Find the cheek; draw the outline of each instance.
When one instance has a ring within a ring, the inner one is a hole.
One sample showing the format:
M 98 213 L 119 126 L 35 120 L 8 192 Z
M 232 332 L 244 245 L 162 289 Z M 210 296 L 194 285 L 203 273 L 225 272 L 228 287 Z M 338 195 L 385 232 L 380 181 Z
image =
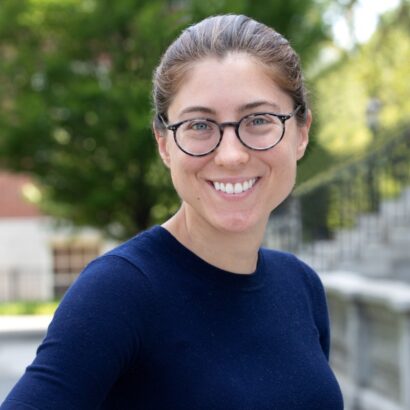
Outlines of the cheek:
M 296 154 L 295 150 L 291 147 L 285 144 L 279 148 L 279 145 L 274 148 L 269 159 L 269 167 L 271 171 L 272 184 L 271 188 L 280 196 L 287 195 L 293 187 L 295 183 L 297 163 Z
M 284 192 L 287 194 L 293 187 L 295 183 L 296 179 L 296 163 L 292 161 L 291 163 L 289 162 L 278 164 L 277 168 L 274 170 L 275 180 L 276 178 L 275 185 L 278 192 Z
M 198 176 L 204 167 L 208 159 L 191 157 L 181 152 L 171 151 L 171 157 L 170 166 L 171 178 L 175 189 L 180 197 L 183 199 L 188 196 L 195 196 L 199 201 L 200 199 L 199 193 L 196 189 L 199 183 L 203 183 L 205 181 Z
M 289 174 L 293 173 L 296 168 L 297 160 L 297 152 L 296 147 L 291 144 L 282 144 L 280 143 L 270 151 L 265 152 L 264 162 L 272 169 L 275 174 Z

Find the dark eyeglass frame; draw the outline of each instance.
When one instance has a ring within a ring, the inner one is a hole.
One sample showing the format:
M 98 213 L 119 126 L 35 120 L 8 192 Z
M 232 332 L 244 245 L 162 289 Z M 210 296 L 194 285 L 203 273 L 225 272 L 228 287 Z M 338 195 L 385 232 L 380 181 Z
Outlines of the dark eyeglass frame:
M 210 150 L 204 153 L 196 154 L 189 152 L 180 146 L 176 134 L 179 127 L 185 123 L 193 120 L 194 119 L 189 119 L 172 124 L 167 124 L 162 115 L 160 113 L 158 117 L 167 130 L 173 131 L 174 140 L 179 149 L 188 155 L 195 157 L 202 157 L 210 154 L 218 148 L 222 140 L 225 127 L 230 126 L 235 127 L 235 133 L 239 141 L 247 148 L 256 151 L 266 151 L 271 149 L 279 143 L 283 139 L 286 129 L 285 122 L 297 114 L 302 106 L 298 105 L 292 113 L 284 114 L 265 112 L 259 112 L 250 114 L 243 117 L 238 122 L 229 122 L 219 123 L 213 119 L 203 118 L 196 118 L 199 120 L 203 120 L 208 121 L 216 125 L 219 129 L 220 133 L 220 137 L 216 145 Z M 268 147 L 264 148 L 257 148 L 247 145 L 241 138 L 239 134 L 239 129 L 242 122 L 251 116 L 260 115 L 264 115 L 268 114 L 278 118 L 282 124 L 282 133 L 279 139 L 275 143 Z

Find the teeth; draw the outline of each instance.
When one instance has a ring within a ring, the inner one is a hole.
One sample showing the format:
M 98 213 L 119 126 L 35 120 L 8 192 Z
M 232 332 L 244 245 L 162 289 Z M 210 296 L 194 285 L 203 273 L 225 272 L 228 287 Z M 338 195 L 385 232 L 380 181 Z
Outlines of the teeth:
M 243 188 L 241 183 L 236 183 L 234 186 L 234 193 L 237 194 L 241 193 L 243 192 Z
M 231 194 L 234 192 L 234 188 L 232 184 L 231 183 L 228 183 L 225 185 L 225 189 L 226 193 Z
M 214 188 L 219 191 L 221 191 L 228 194 L 239 194 L 248 190 L 253 187 L 256 181 L 256 177 L 242 183 L 236 182 L 238 183 L 233 184 L 231 183 L 213 182 Z

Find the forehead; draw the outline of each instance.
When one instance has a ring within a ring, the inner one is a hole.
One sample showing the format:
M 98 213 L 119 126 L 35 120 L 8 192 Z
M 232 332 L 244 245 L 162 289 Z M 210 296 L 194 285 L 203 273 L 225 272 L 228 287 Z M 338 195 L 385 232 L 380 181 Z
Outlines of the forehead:
M 208 57 L 191 64 L 182 79 L 169 108 L 169 117 L 173 119 L 179 119 L 181 114 L 191 107 L 205 107 L 217 113 L 234 115 L 242 109 L 256 101 L 267 101 L 272 105 L 276 105 L 278 109 L 284 112 L 290 111 L 292 107 L 292 101 L 289 95 L 280 88 L 273 78 L 273 69 L 271 73 L 252 56 L 242 53 L 232 53 L 222 58 Z

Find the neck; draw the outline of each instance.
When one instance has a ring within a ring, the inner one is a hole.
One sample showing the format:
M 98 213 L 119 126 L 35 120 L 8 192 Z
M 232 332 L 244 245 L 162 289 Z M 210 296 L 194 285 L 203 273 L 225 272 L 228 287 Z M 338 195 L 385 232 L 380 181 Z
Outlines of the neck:
M 170 219 L 163 224 L 163 227 L 169 231 L 176 239 L 202 259 L 211 264 L 223 270 L 240 274 L 248 274 L 253 273 L 256 269 L 259 248 L 262 242 L 264 233 L 264 226 L 260 227 L 244 232 L 234 232 L 219 230 L 211 226 L 205 220 L 198 220 L 192 221 L 183 204 L 178 212 Z

